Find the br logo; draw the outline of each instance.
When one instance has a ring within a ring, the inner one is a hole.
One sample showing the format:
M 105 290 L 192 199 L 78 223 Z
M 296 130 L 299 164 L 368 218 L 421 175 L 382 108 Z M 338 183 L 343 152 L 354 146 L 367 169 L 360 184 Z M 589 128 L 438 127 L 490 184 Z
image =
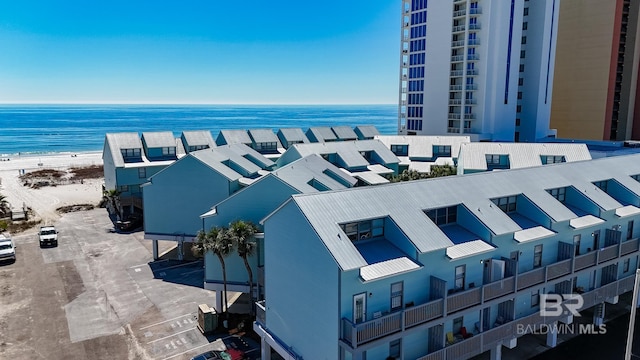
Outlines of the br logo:
M 584 305 L 584 300 L 582 296 L 578 294 L 540 294 L 541 305 L 540 306 L 540 316 L 553 316 L 572 315 L 577 317 L 581 316 L 578 310 Z

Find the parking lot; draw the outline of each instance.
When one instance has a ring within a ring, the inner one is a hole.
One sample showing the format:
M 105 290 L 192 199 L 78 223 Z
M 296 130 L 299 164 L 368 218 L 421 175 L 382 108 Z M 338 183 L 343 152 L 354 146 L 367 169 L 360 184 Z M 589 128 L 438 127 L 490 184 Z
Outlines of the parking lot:
M 215 305 L 215 293 L 202 289 L 203 270 L 202 261 L 182 262 L 171 260 L 152 261 L 150 242 L 143 240 L 143 232 L 123 234 L 113 232 L 113 226 L 104 209 L 65 214 L 55 225 L 59 232 L 59 247 L 39 248 L 35 229 L 13 237 L 17 246 L 17 262 L 0 264 L 0 358 L 21 359 L 189 359 L 196 354 L 213 349 L 212 341 L 219 337 L 229 346 L 244 349 L 254 360 L 260 357 L 257 342 L 235 335 L 203 336 L 197 328 L 197 305 L 202 304 Z M 229 294 L 229 301 L 237 299 L 237 294 Z

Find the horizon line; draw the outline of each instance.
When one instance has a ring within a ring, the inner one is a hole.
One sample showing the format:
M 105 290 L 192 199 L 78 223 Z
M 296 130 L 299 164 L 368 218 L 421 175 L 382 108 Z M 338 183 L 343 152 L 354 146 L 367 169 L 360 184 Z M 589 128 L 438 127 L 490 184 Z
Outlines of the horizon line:
M 360 106 L 390 105 L 397 106 L 397 104 L 391 103 L 215 103 L 193 102 L 177 102 L 173 103 L 167 102 L 0 102 L 0 106 L 3 105 L 172 105 L 211 106 L 215 105 L 234 106 L 351 106 L 355 105 Z

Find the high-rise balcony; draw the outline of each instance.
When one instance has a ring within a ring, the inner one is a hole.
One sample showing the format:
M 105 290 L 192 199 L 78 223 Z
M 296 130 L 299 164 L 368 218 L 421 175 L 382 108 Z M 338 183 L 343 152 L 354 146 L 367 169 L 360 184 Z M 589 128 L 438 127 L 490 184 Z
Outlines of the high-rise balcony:
M 474 99 L 465 99 L 464 102 L 464 104 L 469 105 L 476 104 L 476 100 Z
M 459 77 L 463 75 L 463 70 L 452 70 L 450 76 L 453 77 Z
M 467 120 L 472 120 L 476 119 L 476 118 L 475 114 L 464 114 L 464 119 Z
M 480 14 L 482 13 L 481 8 L 477 7 L 475 8 L 470 8 L 469 13 L 472 14 Z
M 479 55 L 477 54 L 468 54 L 467 56 L 467 60 L 471 61 L 475 61 L 479 60 Z
M 453 16 L 454 18 L 458 17 L 462 17 L 466 15 L 466 9 L 462 9 L 462 10 L 455 11 L 453 12 Z
M 452 47 L 463 47 L 465 45 L 465 41 L 463 40 L 455 40 L 453 41 L 452 42 Z
M 450 91 L 461 91 L 462 89 L 462 85 L 450 85 Z
M 477 90 L 477 85 L 473 84 L 468 84 L 465 86 L 465 90 Z
M 478 39 L 469 39 L 468 41 L 468 45 L 473 46 L 481 45 L 480 44 L 480 40 Z
M 467 75 L 470 76 L 474 76 L 478 75 L 478 70 L 476 69 L 467 69 L 466 72 Z
M 462 104 L 462 99 L 449 99 L 449 105 L 458 105 Z
M 481 28 L 480 24 L 476 23 L 477 24 L 469 24 L 469 30 L 480 30 Z
M 451 120 L 459 120 L 461 119 L 461 115 L 458 113 L 448 113 L 448 119 Z
M 453 26 L 452 31 L 452 32 L 456 33 L 457 32 L 464 32 L 466 28 L 465 25 L 459 25 L 457 26 Z
M 464 59 L 464 55 L 452 55 L 451 60 L 453 62 L 462 62 Z
M 456 127 L 448 127 L 447 130 L 448 133 L 460 133 L 460 129 Z

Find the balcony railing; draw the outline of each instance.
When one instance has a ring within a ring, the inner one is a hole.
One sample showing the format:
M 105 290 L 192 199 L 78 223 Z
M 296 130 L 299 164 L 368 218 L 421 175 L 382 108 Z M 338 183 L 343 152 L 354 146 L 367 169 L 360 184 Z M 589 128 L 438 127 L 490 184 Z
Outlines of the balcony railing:
M 454 55 L 451 57 L 451 61 L 454 62 L 462 62 L 464 59 L 464 55 Z
M 458 40 L 456 41 L 452 41 L 452 47 L 460 47 L 464 46 L 465 42 L 464 40 Z
M 510 340 L 521 336 L 534 329 L 539 329 L 542 324 L 549 325 L 565 316 L 566 315 L 554 316 L 541 316 L 538 312 L 530 315 L 511 321 L 475 335 L 473 337 L 457 342 L 442 349 L 418 358 L 418 360 L 441 360 L 450 359 L 467 358 L 475 356 L 492 349 L 497 343 Z M 630 276 L 586 293 L 582 294 L 584 301 L 582 308 L 586 308 L 591 307 L 606 300 L 632 290 L 635 277 Z M 522 329 L 525 331 L 517 331 L 517 329 Z M 574 300 L 567 300 L 568 303 Z
M 263 301 L 256 302 L 256 321 L 263 325 L 266 325 L 266 304 L 265 300 L 261 300 Z
M 598 257 L 598 263 L 601 263 L 615 258 L 618 257 L 618 247 L 620 247 L 616 244 L 608 247 L 606 247 L 600 250 L 600 253 Z
M 346 318 L 342 319 L 343 332 L 342 339 L 356 347 L 367 342 L 375 340 L 393 333 L 436 320 L 460 310 L 479 305 L 485 302 L 507 296 L 512 297 L 515 292 L 516 282 L 518 291 L 573 273 L 570 264 L 574 264 L 573 272 L 578 271 L 578 265 L 584 266 L 580 269 L 595 265 L 598 258 L 598 253 L 604 253 L 606 257 L 614 256 L 611 260 L 617 258 L 617 244 L 605 248 L 599 251 L 593 251 L 586 254 L 542 267 L 475 288 L 447 295 L 444 299 L 439 299 L 415 306 L 358 324 L 354 324 Z M 633 289 L 634 277 L 630 276 L 595 289 L 582 295 L 585 299 L 584 309 Z M 530 321 L 545 321 L 549 323 L 556 320 L 549 317 L 544 320 L 535 320 L 532 315 L 482 333 L 482 352 L 488 350 L 487 346 L 499 340 L 515 336 L 511 325 L 518 323 L 532 324 Z M 637 249 L 638 241 L 634 239 L 626 242 L 628 247 Z M 451 350 L 447 350 L 447 360 L 453 356 Z M 446 311 L 443 307 L 446 301 Z M 450 346 L 445 349 L 454 349 Z
M 477 30 L 481 29 L 481 28 L 480 24 L 476 24 L 478 23 L 474 24 L 469 24 L 469 30 Z
M 455 32 L 461 32 L 465 31 L 465 27 L 464 25 L 461 25 L 457 26 L 453 26 L 452 31 Z
M 448 119 L 458 120 L 461 119 L 461 115 L 458 113 L 448 113 Z
M 635 238 L 637 239 L 633 239 L 625 241 L 621 243 L 620 256 L 625 255 L 638 250 L 638 247 L 639 239 Z
M 461 91 L 462 89 L 462 85 L 450 85 L 450 91 Z
M 478 8 L 470 8 L 470 9 L 469 13 L 472 14 L 481 14 L 482 12 L 481 13 L 481 8 L 477 7 Z
M 485 301 L 497 298 L 513 292 L 515 291 L 515 277 L 509 277 L 483 286 L 484 292 L 483 296 Z
M 452 70 L 450 74 L 453 77 L 458 77 L 463 75 L 463 70 Z
M 466 72 L 467 75 L 471 75 L 473 76 L 478 75 L 478 70 L 474 69 L 467 69 Z
M 469 39 L 468 41 L 468 45 L 480 45 L 480 43 L 479 39 Z
M 460 129 L 456 127 L 448 127 L 447 130 L 448 133 L 460 133 Z
M 449 105 L 460 105 L 462 103 L 462 99 L 449 99 Z
M 456 11 L 453 13 L 453 17 L 458 17 L 465 16 L 466 14 L 466 9 L 461 10 Z

